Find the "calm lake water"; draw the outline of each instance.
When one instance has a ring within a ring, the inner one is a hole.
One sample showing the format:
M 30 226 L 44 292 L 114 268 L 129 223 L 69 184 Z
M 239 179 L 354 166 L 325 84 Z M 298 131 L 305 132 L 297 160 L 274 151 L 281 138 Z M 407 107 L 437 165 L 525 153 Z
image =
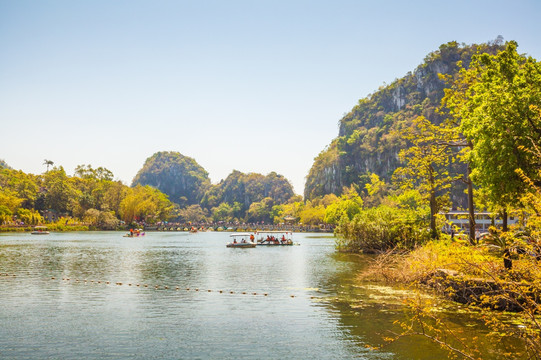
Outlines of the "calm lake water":
M 365 345 L 378 345 L 388 329 L 398 330 L 392 322 L 404 319 L 403 291 L 380 285 L 360 283 L 355 274 L 366 265 L 367 258 L 336 253 L 333 238 L 329 235 L 295 234 L 293 239 L 299 246 L 240 249 L 225 248 L 230 234 L 221 232 L 189 234 L 152 232 L 141 238 L 125 238 L 119 232 L 82 232 L 78 233 L 52 233 L 47 236 L 33 236 L 29 234 L 0 234 L 0 358 L 5 359 L 362 359 L 445 359 L 448 354 L 422 338 L 406 338 L 378 351 L 368 350 Z M 479 321 L 456 313 L 456 309 L 447 310 L 434 300 L 456 328 L 482 338 L 483 330 Z M 486 358 L 498 358 L 496 347 L 489 344 Z

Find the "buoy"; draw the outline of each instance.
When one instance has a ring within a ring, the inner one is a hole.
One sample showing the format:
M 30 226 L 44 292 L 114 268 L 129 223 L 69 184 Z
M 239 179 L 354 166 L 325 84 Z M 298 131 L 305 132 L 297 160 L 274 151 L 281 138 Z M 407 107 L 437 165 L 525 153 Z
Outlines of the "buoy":
M 148 287 L 148 284 L 144 284 L 144 287 Z
M 101 284 L 101 281 L 97 281 L 97 283 Z
M 265 293 L 264 292 L 264 296 L 267 296 L 269 294 Z
M 251 294 L 254 295 L 254 296 L 258 294 L 254 292 L 254 293 Z
M 141 286 L 139 285 L 141 284 L 136 284 L 137 287 Z
M 197 289 L 196 287 L 195 291 L 199 291 L 198 287 Z
M 169 289 L 169 287 L 167 286 L 163 287 L 166 289 Z
M 176 286 L 176 290 L 179 290 L 179 286 Z
M 186 288 L 186 291 L 189 291 L 190 289 L 191 288 Z
M 52 280 L 55 280 L 55 277 L 51 277 Z
M 213 291 L 209 289 L 209 290 L 206 291 L 211 292 Z
M 221 290 L 219 290 L 219 293 L 223 293 L 223 291 Z
M 128 286 L 132 286 L 131 282 L 130 284 L 129 282 Z
M 246 294 L 247 293 L 243 291 L 242 294 Z
M 234 291 L 230 291 L 230 294 L 234 294 Z
M 110 284 L 110 282 L 108 281 L 106 281 L 106 284 Z
M 296 296 L 294 295 L 290 295 L 291 298 L 294 298 Z

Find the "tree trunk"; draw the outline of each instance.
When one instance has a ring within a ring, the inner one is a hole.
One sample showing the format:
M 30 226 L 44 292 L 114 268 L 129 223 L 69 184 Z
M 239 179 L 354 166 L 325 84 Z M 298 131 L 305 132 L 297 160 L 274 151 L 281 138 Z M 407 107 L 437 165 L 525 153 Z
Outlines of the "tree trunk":
M 503 232 L 507 232 L 508 230 L 508 214 L 507 209 L 504 209 L 502 212 L 502 218 L 503 216 L 502 223 L 502 230 Z
M 434 240 L 438 238 L 438 234 L 436 226 L 436 218 L 437 204 L 436 199 L 435 186 L 434 184 L 435 182 L 432 171 L 432 166 L 430 166 L 429 178 L 430 186 L 430 224 L 431 236 Z
M 509 249 L 505 249 L 504 251 L 503 258 L 504 264 L 504 268 L 508 270 L 512 269 L 512 264 L 511 255 Z
M 467 170 L 467 181 L 468 195 L 469 227 L 469 241 L 472 246 L 476 244 L 475 234 L 476 230 L 475 213 L 473 194 L 473 184 L 470 177 L 471 169 L 470 165 L 468 165 Z

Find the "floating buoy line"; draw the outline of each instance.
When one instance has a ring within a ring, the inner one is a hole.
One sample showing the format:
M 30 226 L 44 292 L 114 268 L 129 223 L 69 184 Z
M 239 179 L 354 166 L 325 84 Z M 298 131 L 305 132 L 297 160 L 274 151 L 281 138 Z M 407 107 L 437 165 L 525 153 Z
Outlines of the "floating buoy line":
M 177 286 L 159 285 L 152 285 L 145 283 L 132 283 L 116 282 L 96 280 L 80 279 L 74 279 L 66 277 L 62 277 L 61 281 L 65 283 L 74 283 L 95 284 L 99 284 L 121 286 L 136 287 L 153 288 L 157 290 L 165 290 L 184 291 L 188 292 L 192 291 L 195 292 L 201 292 L 225 294 L 236 294 L 258 296 L 270 296 L 267 292 L 242 291 L 226 290 L 221 290 L 205 289 L 186 287 Z M 51 277 L 50 280 L 61 280 L 55 277 Z M 295 297 L 293 294 L 289 297 Z
M 116 282 L 97 280 L 80 279 L 76 278 L 74 279 L 67 277 L 62 277 L 61 281 L 65 283 L 81 283 L 88 284 L 109 285 L 134 287 L 153 288 L 157 290 L 170 290 L 192 292 L 201 292 L 225 294 L 234 294 L 258 296 L 266 297 L 270 295 L 266 292 L 243 291 L 225 290 L 204 289 L 178 286 L 158 285 L 150 285 L 146 283 L 130 283 Z M 0 277 L 16 277 L 16 274 L 0 273 Z M 61 278 L 54 277 L 50 277 L 51 281 L 59 280 Z M 288 297 L 293 298 L 299 297 L 293 294 Z M 314 296 L 310 296 L 310 299 L 318 299 Z

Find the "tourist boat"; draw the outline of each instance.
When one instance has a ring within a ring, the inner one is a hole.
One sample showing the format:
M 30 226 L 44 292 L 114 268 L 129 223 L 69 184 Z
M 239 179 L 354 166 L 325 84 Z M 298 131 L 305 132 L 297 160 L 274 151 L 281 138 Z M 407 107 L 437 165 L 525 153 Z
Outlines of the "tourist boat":
M 32 230 L 31 234 L 36 235 L 48 235 L 49 233 L 46 226 L 35 226 L 33 232 Z
M 143 236 L 145 235 L 145 231 L 144 233 L 143 229 L 130 229 L 130 232 L 123 236 L 126 237 L 138 237 Z
M 251 248 L 256 247 L 257 244 L 254 241 L 255 238 L 253 234 L 249 233 L 235 233 L 230 235 L 233 239 L 233 241 L 228 243 L 225 247 L 234 248 Z
M 257 245 L 276 246 L 288 246 L 293 245 L 292 236 L 292 232 L 288 231 L 260 231 L 256 233 Z

